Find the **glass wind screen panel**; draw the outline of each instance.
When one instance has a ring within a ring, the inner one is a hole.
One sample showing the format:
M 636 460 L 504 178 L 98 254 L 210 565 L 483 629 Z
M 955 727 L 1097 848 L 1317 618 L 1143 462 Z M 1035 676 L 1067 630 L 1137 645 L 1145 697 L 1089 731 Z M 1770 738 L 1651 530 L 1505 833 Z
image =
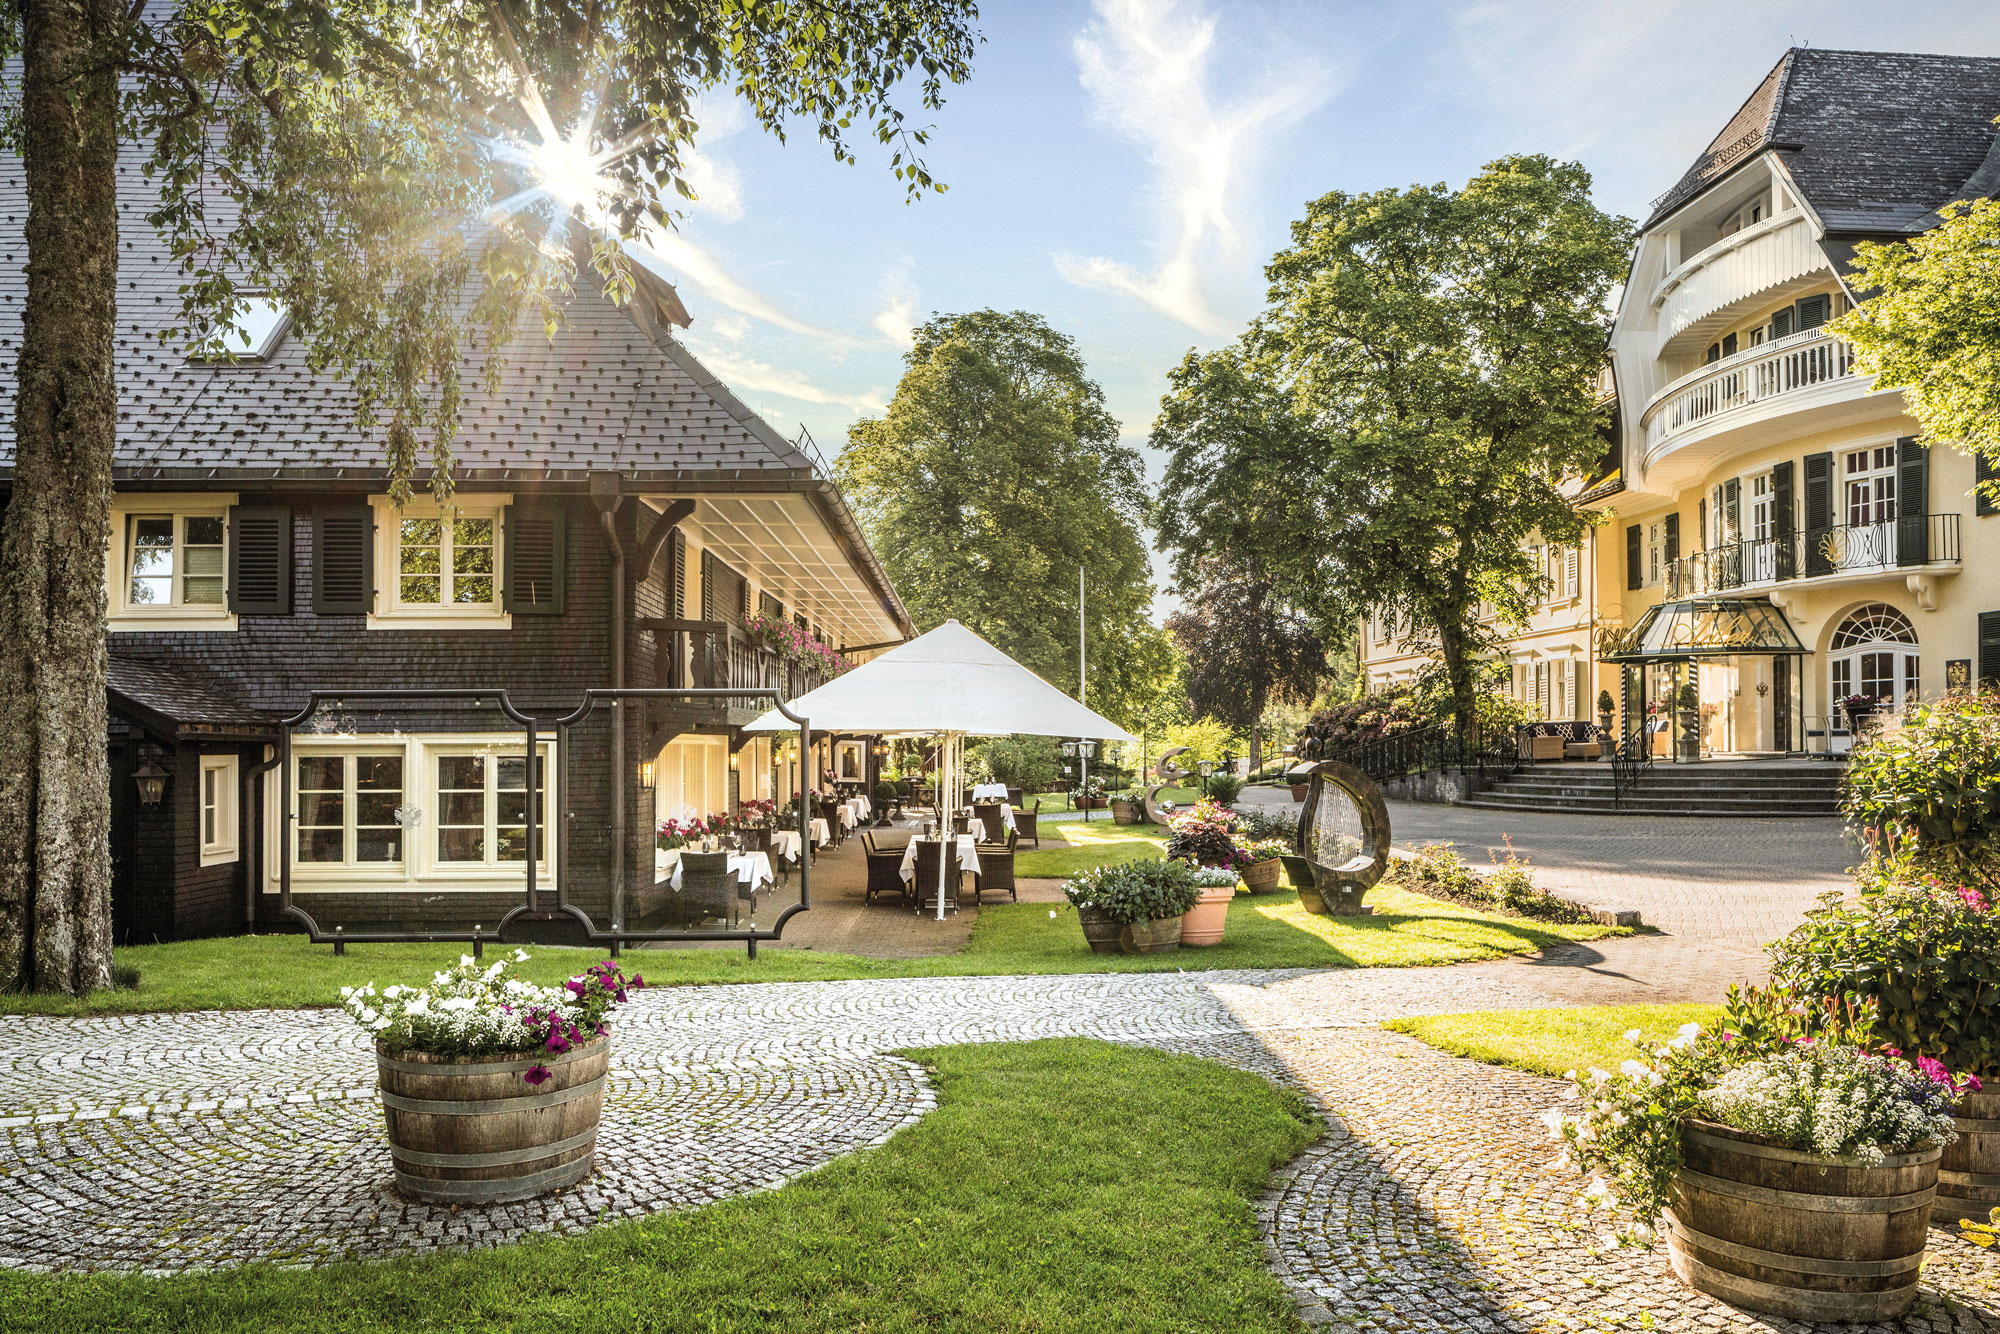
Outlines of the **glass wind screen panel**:
M 171 606 L 173 601 L 175 520 L 170 516 L 132 516 L 128 521 L 128 545 L 131 561 L 128 601 L 134 605 Z
M 338 863 L 345 860 L 346 756 L 308 756 L 298 759 L 296 780 L 298 812 L 297 831 L 297 860 L 301 862 Z
M 487 833 L 487 757 L 475 756 L 440 756 L 438 760 L 439 861 L 444 862 L 477 863 L 486 861 Z
M 452 523 L 451 564 L 452 602 L 463 605 L 491 603 L 494 599 L 494 553 L 493 549 L 494 523 L 492 519 L 458 519 Z
M 397 863 L 403 860 L 404 831 L 397 817 L 397 810 L 404 803 L 403 758 L 399 756 L 360 756 L 355 758 L 355 861 L 361 863 Z
M 1316 863 L 1336 868 L 1356 858 L 1362 851 L 1364 828 L 1359 808 L 1345 790 L 1330 783 L 1322 783 L 1311 830 L 1311 856 Z
M 182 603 L 194 605 L 221 605 L 225 600 L 225 520 L 219 516 L 190 516 L 183 519 L 182 568 Z
M 444 562 L 443 541 L 445 525 L 441 519 L 403 519 L 399 526 L 399 600 L 406 604 L 440 604 L 443 594 Z
M 495 778 L 496 842 L 496 861 L 521 862 L 527 855 L 528 794 L 526 788 L 527 765 L 523 756 L 501 756 L 497 761 Z M 546 768 L 542 757 L 538 756 L 536 766 L 536 789 L 537 837 L 542 842 L 537 861 L 546 860 Z

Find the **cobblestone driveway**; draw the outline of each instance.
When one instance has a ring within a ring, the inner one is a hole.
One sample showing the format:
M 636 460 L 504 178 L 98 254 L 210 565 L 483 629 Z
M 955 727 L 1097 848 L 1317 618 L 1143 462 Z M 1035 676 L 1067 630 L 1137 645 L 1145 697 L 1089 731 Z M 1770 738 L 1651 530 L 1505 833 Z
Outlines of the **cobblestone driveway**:
M 1557 1095 L 1555 1082 L 1456 1060 L 1373 1027 L 1392 1015 L 1545 1003 L 1539 991 L 1461 968 L 1345 972 L 948 979 L 724 987 L 646 992 L 621 1018 L 597 1176 L 552 1200 L 455 1212 L 404 1203 L 392 1194 L 367 1046 L 339 1015 L 323 1011 L 11 1020 L 0 1053 L 0 1264 L 30 1268 L 175 1270 L 263 1259 L 295 1264 L 486 1245 L 709 1201 L 763 1187 L 892 1133 L 932 1105 L 920 1070 L 885 1053 L 906 1047 L 1080 1034 L 1204 1055 L 1298 1085 L 1331 1115 L 1332 1134 L 1286 1171 L 1264 1208 L 1275 1266 L 1298 1293 L 1308 1318 L 1379 1329 L 1749 1331 L 1797 1327 L 1750 1318 L 1679 1287 L 1658 1253 L 1602 1253 L 1575 1215 L 1576 1178 L 1551 1171 L 1552 1148 L 1535 1116 Z M 1894 1330 L 2000 1334 L 1992 1259 L 1935 1231 L 1926 1307 Z

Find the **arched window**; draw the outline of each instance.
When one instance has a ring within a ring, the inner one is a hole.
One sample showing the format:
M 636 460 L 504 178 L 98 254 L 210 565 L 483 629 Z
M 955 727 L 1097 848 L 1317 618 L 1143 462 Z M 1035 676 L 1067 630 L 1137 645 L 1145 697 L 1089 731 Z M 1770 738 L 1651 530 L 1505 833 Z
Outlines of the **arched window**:
M 1870 696 L 1886 708 L 1898 708 L 1918 698 L 1919 665 L 1918 638 L 1914 625 L 1904 613 L 1888 604 L 1876 603 L 1857 608 L 1836 629 L 1829 647 L 1831 698 L 1836 707 L 1841 699 L 1856 694 Z

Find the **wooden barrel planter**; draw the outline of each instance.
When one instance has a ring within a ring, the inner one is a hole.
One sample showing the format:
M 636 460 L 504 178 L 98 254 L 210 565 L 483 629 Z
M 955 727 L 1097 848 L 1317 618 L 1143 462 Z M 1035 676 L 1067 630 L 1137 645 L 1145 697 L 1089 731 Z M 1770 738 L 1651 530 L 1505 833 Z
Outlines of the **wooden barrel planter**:
M 1138 923 L 1121 922 L 1093 908 L 1079 907 L 1078 912 L 1085 939 L 1095 953 L 1149 954 L 1177 950 L 1180 943 L 1183 919 L 1181 915 Z
M 482 1205 L 527 1199 L 574 1184 L 591 1171 L 611 1042 L 607 1035 L 574 1047 L 568 1053 L 469 1057 L 377 1049 L 379 1083 L 398 1192 L 411 1198 L 439 1204 Z M 524 1073 L 538 1064 L 549 1070 L 550 1078 L 535 1086 L 525 1082 Z
M 1282 864 L 1276 857 L 1265 861 L 1253 863 L 1241 872 L 1241 879 L 1249 893 L 1256 894 L 1274 892 L 1279 886 Z
M 1938 1177 L 1939 1148 L 1890 1155 L 1877 1167 L 1787 1149 L 1768 1139 L 1702 1120 L 1689 1120 L 1682 1129 L 1683 1165 L 1675 1179 L 1675 1200 L 1665 1213 L 1670 1263 L 1678 1277 L 1696 1289 L 1743 1308 L 1807 1321 L 1877 1321 L 1902 1315 L 1915 1301 Z
M 2000 1081 L 1992 1081 L 1995 1091 L 1967 1092 L 1962 1096 L 1954 1116 L 1959 1139 L 1944 1147 L 1940 1163 L 1938 1193 L 1932 1212 L 1933 1222 L 1952 1228 L 1962 1219 L 1985 1223 L 1994 1209 L 2000 1206 Z
M 1110 804 L 1114 822 L 1119 825 L 1132 825 L 1138 823 L 1142 812 L 1138 803 L 1124 800 L 1115 800 Z

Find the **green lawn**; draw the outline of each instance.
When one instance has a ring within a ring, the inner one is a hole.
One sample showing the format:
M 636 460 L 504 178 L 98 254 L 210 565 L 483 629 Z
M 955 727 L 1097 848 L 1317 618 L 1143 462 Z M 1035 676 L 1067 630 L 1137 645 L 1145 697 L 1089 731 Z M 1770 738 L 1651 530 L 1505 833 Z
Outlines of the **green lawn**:
M 1072 846 L 1016 849 L 1016 875 L 1021 877 L 1068 878 L 1092 867 L 1140 860 L 1156 860 L 1163 857 L 1167 832 L 1163 826 L 1147 824 L 1119 826 L 1105 815 L 1086 822 L 1078 819 L 1039 823 L 1044 841 L 1065 840 Z
M 1387 1026 L 1453 1054 L 1550 1076 L 1595 1067 L 1612 1070 L 1636 1053 L 1623 1034 L 1637 1028 L 1646 1042 L 1656 1043 L 1672 1036 L 1686 1022 L 1713 1024 L 1721 1017 L 1720 1005 L 1670 1004 L 1479 1012 L 1397 1019 Z
M 938 1109 L 879 1148 L 848 1156 L 779 1189 L 707 1207 L 489 1251 L 305 1271 L 259 1268 L 180 1278 L 0 1276 L 0 1330 L 10 1334 L 97 1334 L 101 1331 L 454 1334 L 460 1331 L 928 1331 L 1297 1331 L 1292 1303 L 1264 1263 L 1253 1207 L 1271 1172 L 1314 1140 L 1320 1127 L 1299 1099 L 1258 1078 L 1206 1061 L 1106 1043 L 1075 1039 L 912 1052 L 934 1072 Z
M 1086 947 L 1072 908 L 1029 903 L 982 907 L 967 950 L 962 954 L 892 960 L 767 946 L 753 962 L 736 950 L 629 950 L 623 962 L 655 984 L 673 985 L 908 977 L 1166 971 L 1231 968 L 1329 968 L 1439 965 L 1530 952 L 1561 941 L 1594 939 L 1625 932 L 1613 928 L 1551 924 L 1501 917 L 1384 886 L 1369 893 L 1377 915 L 1344 919 L 1320 917 L 1300 909 L 1295 892 L 1236 897 L 1222 945 L 1149 956 L 1098 955 Z M 29 994 L 0 994 L 0 1013 L 89 1013 L 234 1008 L 292 1008 L 337 1004 L 342 985 L 422 981 L 436 968 L 459 957 L 459 945 L 350 944 L 344 957 L 295 935 L 266 935 L 129 947 L 117 951 L 117 960 L 141 969 L 141 986 L 81 999 Z M 526 975 L 545 982 L 559 980 L 604 956 L 603 952 L 530 945 Z

